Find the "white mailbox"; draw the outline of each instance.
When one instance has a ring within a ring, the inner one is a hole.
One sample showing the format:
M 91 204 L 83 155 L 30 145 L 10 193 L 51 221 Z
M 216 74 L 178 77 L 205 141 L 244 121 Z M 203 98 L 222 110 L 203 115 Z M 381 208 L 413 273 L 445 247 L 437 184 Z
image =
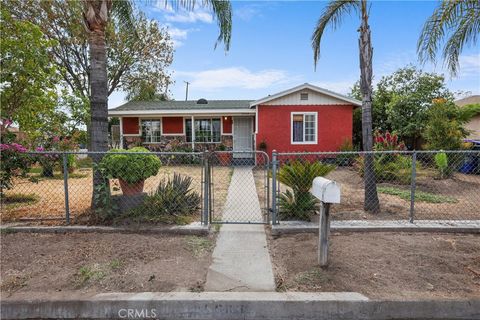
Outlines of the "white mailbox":
M 321 177 L 316 177 L 313 181 L 311 191 L 312 194 L 324 203 L 340 203 L 340 188 L 335 181 L 329 180 L 325 178 Z

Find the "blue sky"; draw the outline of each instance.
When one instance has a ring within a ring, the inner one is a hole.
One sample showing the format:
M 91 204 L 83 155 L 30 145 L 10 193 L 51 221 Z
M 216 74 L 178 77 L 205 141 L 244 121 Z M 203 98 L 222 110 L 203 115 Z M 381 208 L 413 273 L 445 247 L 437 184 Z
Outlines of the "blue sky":
M 230 51 L 225 54 L 222 43 L 214 51 L 214 45 L 219 32 L 216 23 L 209 11 L 199 6 L 193 12 L 177 11 L 165 6 L 165 2 L 161 0 L 156 4 L 141 7 L 150 18 L 158 20 L 161 25 L 167 26 L 175 44 L 174 61 L 170 69 L 176 82 L 170 88 L 171 96 L 178 101 L 185 98 L 185 80 L 190 82 L 189 99 L 255 99 L 307 82 L 341 93 L 348 93 L 353 83 L 359 78 L 358 55 L 358 34 L 359 18 L 354 14 L 345 17 L 341 26 L 336 30 L 328 29 L 321 46 L 321 58 L 315 72 L 312 51 L 310 44 L 311 33 L 327 1 L 233 1 L 233 31 Z M 372 1 L 370 23 L 372 29 L 374 81 L 408 64 L 418 65 L 416 53 L 416 42 L 424 22 L 438 4 L 434 1 Z M 454 79 L 447 74 L 447 85 L 452 90 L 469 91 L 473 94 L 480 94 L 480 47 L 469 46 L 462 52 L 460 74 Z M 110 96 L 109 106 L 113 107 L 123 103 L 124 93 L 118 92 Z M 423 70 L 446 74 L 441 61 L 436 66 L 429 64 L 423 66 Z

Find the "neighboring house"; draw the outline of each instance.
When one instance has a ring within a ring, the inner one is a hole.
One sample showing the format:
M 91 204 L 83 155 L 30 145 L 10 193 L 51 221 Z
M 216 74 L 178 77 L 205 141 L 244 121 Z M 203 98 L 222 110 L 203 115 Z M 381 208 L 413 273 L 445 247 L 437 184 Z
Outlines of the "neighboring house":
M 174 150 L 187 146 L 195 150 L 204 149 L 217 149 L 220 143 L 235 151 L 246 151 L 259 150 L 259 146 L 263 141 L 269 156 L 272 150 L 297 152 L 310 151 L 338 151 L 343 141 L 352 139 L 352 125 L 353 109 L 361 105 L 360 101 L 311 85 L 307 83 L 258 100 L 210 100 L 200 99 L 196 101 L 132 101 L 113 109 L 109 109 L 109 117 L 120 117 L 120 136 L 121 146 L 127 148 L 137 145 L 144 145 L 153 150 Z
M 480 140 L 480 114 L 476 114 L 465 126 L 465 127 L 470 133 L 468 137 L 466 138 L 470 139 L 475 140 Z M 460 107 L 461 107 L 472 104 L 480 104 L 480 95 L 474 95 L 455 101 L 455 104 Z

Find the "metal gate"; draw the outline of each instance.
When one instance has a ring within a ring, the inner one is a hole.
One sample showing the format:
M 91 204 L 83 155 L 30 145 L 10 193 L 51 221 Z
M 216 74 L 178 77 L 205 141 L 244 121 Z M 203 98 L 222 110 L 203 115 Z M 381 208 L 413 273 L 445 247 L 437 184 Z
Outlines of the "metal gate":
M 260 151 L 216 151 L 210 153 L 206 163 L 205 182 L 207 187 L 204 194 L 206 207 L 209 215 L 209 222 L 213 224 L 265 224 L 269 222 L 269 207 L 270 193 L 269 166 L 270 162 L 267 153 Z

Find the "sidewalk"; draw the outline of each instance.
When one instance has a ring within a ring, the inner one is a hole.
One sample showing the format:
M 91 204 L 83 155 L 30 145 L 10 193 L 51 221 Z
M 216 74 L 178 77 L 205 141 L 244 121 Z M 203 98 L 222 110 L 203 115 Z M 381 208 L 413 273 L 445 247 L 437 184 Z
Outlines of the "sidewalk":
M 213 262 L 208 272 L 205 287 L 205 291 L 275 291 L 275 285 L 270 256 L 268 251 L 265 231 L 263 225 L 234 224 L 223 224 L 220 230 L 213 254 Z M 262 215 L 251 168 L 245 167 L 235 167 L 229 188 L 224 212 L 222 218 L 226 221 L 230 220 L 239 221 L 239 217 L 245 217 L 246 221 L 262 221 Z

